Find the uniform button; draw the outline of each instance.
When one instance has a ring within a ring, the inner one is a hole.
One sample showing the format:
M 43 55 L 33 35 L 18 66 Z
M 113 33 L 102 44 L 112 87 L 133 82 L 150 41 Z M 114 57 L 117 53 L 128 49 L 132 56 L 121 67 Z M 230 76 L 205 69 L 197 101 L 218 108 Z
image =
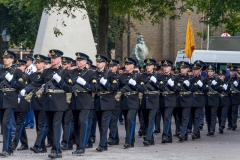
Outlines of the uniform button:
M 180 96 L 182 96 L 181 94 Z
M 51 95 L 48 96 L 51 97 Z
M 147 96 L 146 98 L 148 98 Z
M 99 97 L 102 98 L 102 96 Z
M 165 97 L 167 96 L 165 95 L 164 95 Z
M 6 95 L 6 93 L 3 94 Z
M 37 96 L 34 97 L 37 98 Z

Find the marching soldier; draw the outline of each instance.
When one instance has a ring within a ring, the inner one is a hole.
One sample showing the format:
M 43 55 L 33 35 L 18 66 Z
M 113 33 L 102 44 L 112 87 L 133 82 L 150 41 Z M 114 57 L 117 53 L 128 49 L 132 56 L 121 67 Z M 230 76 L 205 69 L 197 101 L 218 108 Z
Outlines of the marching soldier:
M 97 94 L 95 94 L 94 101 L 95 110 L 99 128 L 100 135 L 100 139 L 99 146 L 95 149 L 100 152 L 108 150 L 107 143 L 107 135 L 108 129 L 110 122 L 112 111 L 115 107 L 115 103 L 114 94 L 118 89 L 117 81 L 114 74 L 106 69 L 105 68 L 108 61 L 108 58 L 105 56 L 97 53 L 96 58 L 96 63 L 97 69 L 96 73 L 98 86 L 97 87 Z
M 14 109 L 17 108 L 18 104 L 18 91 L 22 89 L 24 87 L 23 76 L 22 71 L 12 66 L 14 61 L 14 58 L 16 58 L 16 54 L 13 52 L 8 50 L 4 50 L 6 51 L 3 51 L 3 66 L 1 70 L 0 71 L 0 86 L 1 90 L 0 95 L 0 106 L 1 112 L 5 112 L 3 114 L 2 126 L 3 130 L 3 142 L 2 153 L 0 153 L 1 158 L 2 157 L 6 157 L 12 154 L 13 153 L 13 149 L 10 144 L 11 144 L 11 134 L 10 119 L 13 115 L 14 113 Z
M 121 74 L 119 77 L 119 87 L 121 96 L 120 97 L 120 106 L 121 106 L 124 117 L 125 123 L 126 137 L 124 147 L 126 149 L 134 147 L 135 137 L 136 114 L 137 114 L 139 107 L 139 102 L 138 89 L 140 89 L 140 83 L 139 78 L 135 72 L 134 74 L 134 67 L 136 66 L 136 62 L 133 58 L 129 57 L 125 57 L 124 59 L 125 69 L 125 73 Z
M 205 111 L 207 124 L 208 130 L 208 136 L 213 136 L 215 131 L 217 114 L 217 110 L 219 105 L 219 93 L 221 93 L 223 88 L 222 89 L 222 85 L 220 85 L 220 79 L 216 79 L 214 75 L 216 70 L 215 66 L 211 65 L 208 65 L 207 68 L 208 70 L 207 83 L 209 90 L 206 95 L 206 102 Z
M 32 91 L 32 90 L 40 87 L 44 84 L 45 97 L 45 101 L 44 110 L 46 111 L 49 130 L 49 131 L 53 133 L 53 145 L 51 151 L 51 152 L 48 156 L 48 157 L 53 158 L 61 158 L 62 156 L 60 147 L 61 129 L 62 131 L 61 123 L 63 114 L 66 110 L 68 106 L 66 100 L 66 93 L 70 93 L 72 92 L 71 87 L 72 86 L 71 82 L 72 82 L 70 74 L 60 66 L 61 62 L 61 57 L 63 54 L 63 52 L 59 50 L 51 50 L 48 52 L 52 55 L 51 56 L 52 67 L 48 69 L 45 69 L 36 82 L 30 84 L 21 91 L 21 95 L 24 96 L 26 92 L 28 92 Z
M 15 109 L 14 114 L 15 119 L 16 123 L 16 129 L 15 136 L 13 140 L 11 145 L 14 151 L 17 148 L 18 151 L 27 150 L 28 150 L 28 141 L 26 132 L 24 124 L 24 120 L 27 113 L 27 112 L 31 110 L 31 108 L 30 103 L 25 100 L 24 97 L 18 97 L 18 101 L 19 103 L 17 108 Z M 25 74 L 26 64 L 27 62 L 23 60 L 17 59 L 16 61 L 15 59 L 15 64 L 17 67 L 17 68 L 21 70 L 23 74 L 23 79 L 21 79 L 19 80 L 23 82 L 23 84 L 27 85 L 28 83 L 28 77 L 26 73 Z M 21 145 L 18 149 L 17 147 L 19 142 L 20 139 Z
M 162 143 L 172 143 L 171 121 L 173 110 L 175 106 L 176 108 L 176 96 L 175 92 L 178 91 L 179 91 L 179 89 L 176 85 L 177 82 L 175 82 L 174 77 L 171 73 L 171 71 L 173 63 L 169 60 L 164 60 L 162 61 L 163 71 L 164 73 L 161 75 L 160 80 L 160 89 L 162 93 L 160 96 L 160 106 L 161 112 L 163 115 L 163 124 Z
M 31 104 L 35 119 L 36 127 L 36 131 L 37 133 L 35 142 L 33 147 L 29 147 L 31 148 L 29 149 L 35 153 L 46 153 L 47 151 L 45 143 L 46 136 L 48 131 L 48 125 L 46 113 L 44 109 L 45 101 L 46 97 L 44 95 L 40 96 L 37 96 L 37 91 L 41 89 L 43 87 L 41 86 L 31 92 L 33 95 L 31 99 Z M 37 71 L 30 76 L 29 77 L 29 84 L 37 82 L 43 72 L 43 71 L 45 64 L 46 57 L 42 55 L 38 54 L 35 54 L 34 56 L 35 60 L 35 64 L 37 69 Z
M 227 115 L 230 104 L 230 86 L 228 82 L 228 78 L 227 80 L 225 77 L 226 72 L 227 71 L 219 69 L 217 75 L 218 73 L 218 77 L 221 81 L 219 82 L 221 87 L 223 87 L 223 91 L 220 93 L 219 94 L 220 100 L 220 104 L 218 108 L 217 115 L 218 115 L 219 131 L 220 134 L 223 134 L 223 131 L 225 127 Z
M 80 52 L 78 52 L 74 55 L 76 55 L 76 63 L 78 68 L 73 70 L 72 69 L 73 90 L 73 94 L 71 99 L 70 108 L 72 111 L 73 116 L 74 120 L 74 130 L 76 138 L 76 143 L 77 147 L 75 151 L 71 153 L 75 155 L 80 155 L 84 153 L 85 153 L 85 149 L 88 138 L 89 123 L 90 115 L 91 112 L 94 108 L 92 98 L 92 92 L 95 93 L 97 84 L 96 77 L 95 73 L 86 67 L 88 59 L 89 59 L 88 55 L 85 54 Z
M 144 120 L 145 127 L 146 137 L 144 137 L 144 141 L 143 142 L 144 146 L 154 145 L 154 138 L 153 134 L 154 128 L 155 118 L 157 111 L 159 107 L 159 81 L 159 75 L 154 73 L 154 64 L 157 62 L 153 59 L 145 59 L 144 62 L 146 65 L 146 72 L 142 74 L 140 78 L 141 90 L 143 92 L 143 96 L 141 104 L 142 112 Z
M 69 108 L 64 112 L 62 121 L 63 133 L 61 144 L 61 149 L 64 150 L 73 150 L 73 136 L 72 132 L 73 128 L 73 117 L 72 110 L 70 110 Z M 62 67 L 68 71 L 71 71 L 68 69 L 70 69 L 72 62 L 73 59 L 69 57 L 62 57 Z
M 193 92 L 193 101 L 191 111 L 192 117 L 193 123 L 194 121 L 192 135 L 192 140 L 198 139 L 202 137 L 200 137 L 199 118 L 202 113 L 203 109 L 203 108 L 205 105 L 205 97 L 204 93 L 208 92 L 208 89 L 206 79 L 200 75 L 201 67 L 202 67 L 201 64 L 197 63 L 196 63 L 192 65 L 193 74 L 194 76 L 192 80 L 194 83 L 194 85 L 198 87 L 198 90 L 195 92 Z
M 45 60 L 45 64 L 44 69 L 47 69 L 51 67 L 51 58 L 49 57 L 45 57 L 46 59 Z
M 192 81 L 192 77 L 188 75 L 188 72 L 190 65 L 188 62 L 181 61 L 180 64 L 181 64 L 180 68 L 181 72 L 177 77 L 179 82 L 176 86 L 180 87 L 180 91 L 177 96 L 176 118 L 177 119 L 176 126 L 179 133 L 177 136 L 178 136 L 179 140 L 179 142 L 187 141 L 188 139 L 188 126 L 190 111 L 191 113 L 192 101 L 193 97 L 192 92 L 198 91 L 197 90 L 197 85 Z
M 229 82 L 231 94 L 231 105 L 229 106 L 228 115 L 228 130 L 235 130 L 237 127 L 238 108 L 240 102 L 239 93 L 239 87 L 240 89 L 239 81 L 236 75 L 236 66 L 231 66 L 230 69 L 230 79 L 228 80 Z
M 112 112 L 111 121 L 110 119 L 109 134 L 109 138 L 107 143 L 110 145 L 119 145 L 119 141 L 118 128 L 118 121 L 121 111 L 120 102 L 115 100 L 115 107 L 113 111 Z M 119 61 L 114 59 L 109 59 L 108 62 L 109 66 L 109 70 L 113 73 L 114 73 L 115 77 L 117 80 L 117 82 L 120 75 L 118 72 L 119 65 Z M 116 96 L 116 93 L 115 94 Z

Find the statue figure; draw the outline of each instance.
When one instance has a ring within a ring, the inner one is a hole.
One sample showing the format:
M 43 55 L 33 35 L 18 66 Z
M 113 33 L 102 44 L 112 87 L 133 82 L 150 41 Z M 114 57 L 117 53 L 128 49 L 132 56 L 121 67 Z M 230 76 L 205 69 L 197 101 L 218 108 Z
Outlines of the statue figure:
M 137 60 L 139 66 L 144 66 L 144 59 L 149 58 L 151 58 L 151 55 L 150 55 L 147 47 L 145 43 L 144 39 L 142 35 L 139 35 L 137 41 L 137 43 L 134 48 L 132 53 L 134 58 Z

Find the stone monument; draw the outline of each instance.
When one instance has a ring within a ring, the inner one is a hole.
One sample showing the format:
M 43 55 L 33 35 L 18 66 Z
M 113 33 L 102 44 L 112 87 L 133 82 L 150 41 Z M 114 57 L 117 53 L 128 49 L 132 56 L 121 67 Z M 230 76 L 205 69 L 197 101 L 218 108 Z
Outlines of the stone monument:
M 42 14 L 41 20 L 36 41 L 34 50 L 34 54 L 42 54 L 47 56 L 50 49 L 58 49 L 64 52 L 64 56 L 70 57 L 74 59 L 76 58 L 75 53 L 78 52 L 82 52 L 88 54 L 91 60 L 95 61 L 96 48 L 90 24 L 89 19 L 85 10 L 77 10 L 73 13 L 77 17 L 73 19 L 62 13 L 58 14 L 59 12 L 53 7 L 51 12 L 50 10 L 50 15 L 44 12 Z M 56 37 L 53 29 L 54 27 L 58 28 L 63 34 Z M 63 20 L 67 26 L 62 25 Z
M 137 60 L 139 66 L 144 66 L 144 59 L 149 58 L 151 58 L 151 54 L 150 56 L 148 48 L 146 45 L 144 39 L 142 35 L 139 35 L 137 39 L 137 43 L 134 48 L 132 53 L 134 58 Z

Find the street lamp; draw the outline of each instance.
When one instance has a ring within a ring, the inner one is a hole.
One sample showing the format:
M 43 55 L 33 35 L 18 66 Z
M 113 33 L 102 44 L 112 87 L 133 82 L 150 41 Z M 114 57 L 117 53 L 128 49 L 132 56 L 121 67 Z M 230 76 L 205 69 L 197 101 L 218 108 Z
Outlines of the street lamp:
M 2 39 L 4 43 L 5 41 L 5 47 L 3 48 L 7 50 L 8 48 L 8 43 L 10 40 L 10 32 L 5 28 L 2 32 L 1 36 L 2 34 Z

